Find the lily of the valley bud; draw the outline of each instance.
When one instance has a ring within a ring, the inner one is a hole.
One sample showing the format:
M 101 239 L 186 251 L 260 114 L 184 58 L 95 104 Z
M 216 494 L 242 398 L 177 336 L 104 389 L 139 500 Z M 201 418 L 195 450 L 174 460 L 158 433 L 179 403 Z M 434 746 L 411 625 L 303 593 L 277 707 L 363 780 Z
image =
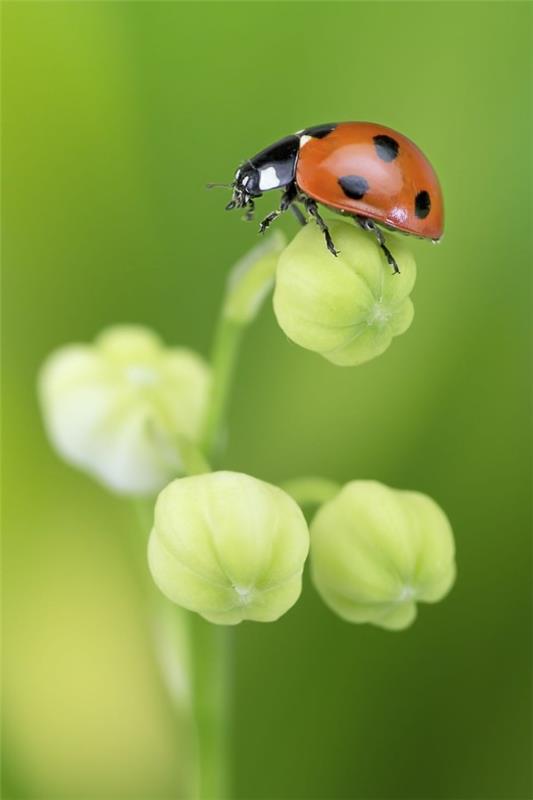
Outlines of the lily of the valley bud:
M 372 234 L 344 221 L 328 222 L 333 241 L 340 252 L 336 259 L 325 247 L 322 234 L 314 224 L 306 225 L 282 253 L 278 263 L 274 301 L 274 308 L 279 324 L 288 337 L 300 346 L 318 353 L 336 365 L 353 366 L 361 364 L 383 353 L 389 346 L 393 338 L 407 330 L 413 319 L 413 306 L 409 296 L 416 278 L 415 262 L 405 244 L 392 236 L 387 236 L 387 243 L 400 269 L 400 274 L 394 274 Z
M 197 438 L 206 403 L 210 374 L 209 368 L 200 356 L 185 348 L 166 348 L 155 333 L 140 326 L 115 326 L 102 333 L 92 345 L 74 344 L 60 349 L 49 357 L 41 371 L 39 381 L 40 398 L 47 432 L 53 444 L 65 460 L 85 470 L 116 492 L 128 494 L 154 494 L 183 471 L 179 448 L 180 437 L 192 441 Z
M 453 585 L 455 574 L 454 541 L 449 521 L 439 506 L 428 496 L 416 492 L 395 490 L 373 481 L 353 481 L 345 486 L 338 495 L 321 507 L 311 525 L 311 565 L 313 581 L 326 604 L 343 619 L 356 623 L 371 623 L 387 629 L 403 629 L 415 620 L 417 602 L 434 603 L 443 598 Z
M 232 625 L 247 620 L 266 622 L 275 621 L 295 603 L 301 592 L 302 573 L 309 546 L 309 533 L 304 517 L 296 503 L 279 488 L 244 474 L 231 472 L 217 472 L 175 480 L 160 493 L 156 503 L 154 524 L 149 543 L 149 566 L 156 584 L 171 601 L 199 614 L 212 623 Z

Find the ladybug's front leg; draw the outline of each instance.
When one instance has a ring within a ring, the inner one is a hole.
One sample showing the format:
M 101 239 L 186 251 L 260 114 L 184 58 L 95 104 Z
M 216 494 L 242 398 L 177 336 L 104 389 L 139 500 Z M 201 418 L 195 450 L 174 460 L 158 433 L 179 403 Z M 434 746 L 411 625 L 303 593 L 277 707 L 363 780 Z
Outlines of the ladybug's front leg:
M 267 215 L 260 223 L 259 231 L 262 235 L 266 231 L 273 221 L 281 214 L 281 210 L 274 210 Z
M 280 202 L 280 208 L 269 213 L 260 224 L 259 232 L 264 233 L 273 221 L 290 207 L 296 196 L 296 188 L 293 182 L 286 189 L 283 193 Z
M 323 232 L 328 249 L 336 257 L 339 253 L 335 247 L 326 223 L 320 215 L 317 206 L 316 201 L 309 197 L 306 197 L 305 202 L 305 206 L 310 216 L 314 218 L 321 231 Z
M 248 207 L 244 217 L 247 222 L 253 221 L 255 206 L 254 200 L 251 197 L 248 201 Z

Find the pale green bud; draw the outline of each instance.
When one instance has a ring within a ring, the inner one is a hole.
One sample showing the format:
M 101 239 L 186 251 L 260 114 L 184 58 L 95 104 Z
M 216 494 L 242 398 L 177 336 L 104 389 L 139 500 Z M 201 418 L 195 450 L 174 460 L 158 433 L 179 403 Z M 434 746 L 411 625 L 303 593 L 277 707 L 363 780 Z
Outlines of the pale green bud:
M 454 540 L 449 521 L 439 506 L 428 496 L 416 492 L 395 490 L 373 481 L 354 481 L 347 484 L 335 497 L 320 508 L 311 525 L 311 567 L 314 584 L 328 606 L 345 620 L 356 623 L 371 623 L 387 629 L 403 629 L 415 620 L 417 602 L 438 602 L 450 590 L 455 578 Z
M 151 573 L 160 590 L 173 602 L 201 615 L 210 622 L 231 625 L 247 620 L 266 622 L 275 621 L 294 604 L 300 595 L 303 568 L 309 545 L 308 528 L 300 508 L 285 492 L 274 486 L 244 474 L 231 472 L 216 472 L 175 480 L 160 493 L 156 503 L 154 526 L 150 537 L 148 554 Z
M 387 243 L 400 269 L 400 274 L 394 274 L 373 236 L 369 233 L 343 221 L 329 221 L 328 225 L 334 242 L 340 253 L 335 259 L 325 246 L 323 236 L 315 224 L 308 223 L 296 236 L 281 255 L 278 264 L 274 297 L 274 310 L 279 323 L 286 335 L 298 345 L 318 353 L 336 365 L 353 367 L 384 353 L 394 337 L 406 331 L 413 319 L 414 310 L 409 296 L 416 278 L 415 261 L 405 244 L 392 236 L 387 236 Z
M 181 348 L 166 348 L 155 333 L 141 326 L 113 326 L 101 334 L 93 345 L 75 344 L 61 348 L 48 358 L 39 375 L 39 390 L 45 425 L 51 441 L 65 460 L 85 470 L 116 492 L 131 494 L 154 494 L 183 470 L 179 445 L 180 437 L 192 441 L 197 439 L 205 409 L 211 372 L 202 358 L 192 351 Z

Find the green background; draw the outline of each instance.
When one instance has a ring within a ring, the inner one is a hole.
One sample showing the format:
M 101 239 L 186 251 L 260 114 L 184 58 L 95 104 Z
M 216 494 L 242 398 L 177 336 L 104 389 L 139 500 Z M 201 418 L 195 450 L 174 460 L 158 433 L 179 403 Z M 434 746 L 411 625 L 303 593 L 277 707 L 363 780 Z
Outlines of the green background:
M 71 340 L 90 340 L 103 327 L 116 321 L 148 323 L 172 343 L 185 343 L 207 355 L 227 270 L 256 240 L 256 228 L 223 211 L 225 193 L 204 191 L 207 181 L 229 181 L 238 162 L 285 134 L 314 123 L 351 119 L 380 121 L 411 136 L 431 158 L 442 180 L 447 210 L 446 236 L 439 248 L 413 241 L 419 267 L 414 324 L 382 357 L 360 368 L 340 369 L 288 342 L 276 324 L 269 302 L 246 338 L 232 402 L 226 466 L 275 482 L 312 472 L 343 481 L 361 476 L 427 492 L 445 508 L 455 528 L 460 578 L 448 599 L 422 611 L 414 627 L 400 635 L 344 623 L 327 610 L 307 581 L 302 601 L 276 625 L 243 624 L 234 633 L 235 680 L 232 756 L 236 798 L 522 799 L 531 797 L 531 575 L 528 492 L 530 487 L 528 345 L 531 207 L 530 38 L 531 6 L 525 3 L 276 3 L 8 2 L 3 4 L 4 524 L 5 624 L 4 695 L 5 797 L 61 800 L 127 798 L 166 800 L 178 793 L 183 751 L 151 657 L 140 592 L 131 566 L 130 543 L 138 535 L 129 507 L 59 461 L 44 438 L 35 397 L 35 374 L 49 351 Z M 296 224 L 289 218 L 279 224 L 292 234 Z M 277 198 L 260 201 L 266 214 Z

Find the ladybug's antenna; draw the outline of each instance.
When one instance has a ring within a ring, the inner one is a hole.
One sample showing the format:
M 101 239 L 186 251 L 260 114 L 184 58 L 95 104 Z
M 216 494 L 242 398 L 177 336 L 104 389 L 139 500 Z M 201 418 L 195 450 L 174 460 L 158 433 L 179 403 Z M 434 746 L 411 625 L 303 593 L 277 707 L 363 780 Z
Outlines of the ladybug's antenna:
M 233 188 L 233 184 L 217 183 L 210 183 L 206 185 L 207 190 L 208 189 L 219 188 Z

